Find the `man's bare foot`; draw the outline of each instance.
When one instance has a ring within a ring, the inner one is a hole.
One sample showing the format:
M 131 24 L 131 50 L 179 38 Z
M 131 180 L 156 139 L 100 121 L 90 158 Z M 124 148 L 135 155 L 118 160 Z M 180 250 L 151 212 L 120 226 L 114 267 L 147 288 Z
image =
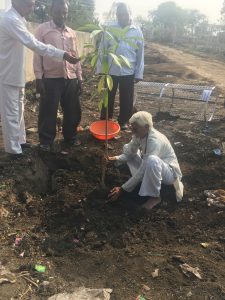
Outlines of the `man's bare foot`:
M 143 208 L 147 210 L 149 210 L 153 209 L 156 205 L 160 203 L 161 201 L 160 197 L 150 197 L 147 201 L 142 207 Z

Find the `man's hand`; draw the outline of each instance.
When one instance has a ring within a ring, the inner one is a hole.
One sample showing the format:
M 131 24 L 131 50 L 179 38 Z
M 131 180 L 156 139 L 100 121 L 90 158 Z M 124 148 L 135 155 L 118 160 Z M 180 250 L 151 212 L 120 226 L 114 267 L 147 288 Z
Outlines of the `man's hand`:
M 118 199 L 122 193 L 123 191 L 121 187 L 114 187 L 110 192 L 108 196 L 108 197 L 110 201 L 114 201 Z
M 40 94 L 41 95 L 45 94 L 45 88 L 44 83 L 42 79 L 36 79 L 36 94 Z
M 82 58 L 78 58 L 69 54 L 68 52 L 65 52 L 63 58 L 68 62 L 71 64 L 75 64 L 78 63 L 81 59 Z
M 82 80 L 78 80 L 78 96 L 80 96 L 81 95 L 83 91 Z
M 117 157 L 115 156 L 109 157 L 111 156 L 104 156 L 104 159 L 105 163 L 109 163 L 117 160 Z
M 115 156 L 111 156 L 113 157 L 108 156 L 107 159 L 109 161 L 116 161 L 117 159 L 117 157 Z
M 136 78 L 135 77 L 134 82 L 137 83 L 143 80 L 141 79 Z

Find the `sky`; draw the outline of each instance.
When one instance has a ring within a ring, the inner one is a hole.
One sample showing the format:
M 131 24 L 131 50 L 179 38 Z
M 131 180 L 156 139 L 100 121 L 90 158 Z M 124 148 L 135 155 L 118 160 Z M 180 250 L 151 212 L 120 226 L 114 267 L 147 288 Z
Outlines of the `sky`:
M 205 14 L 209 18 L 210 22 L 217 22 L 220 17 L 220 12 L 223 4 L 223 0 L 174 0 L 180 7 L 190 9 L 196 9 Z M 131 8 L 134 16 L 140 15 L 147 16 L 147 11 L 156 9 L 158 5 L 168 0 L 124 0 Z M 99 15 L 100 19 L 103 13 L 109 11 L 110 8 L 114 0 L 96 0 L 96 11 Z

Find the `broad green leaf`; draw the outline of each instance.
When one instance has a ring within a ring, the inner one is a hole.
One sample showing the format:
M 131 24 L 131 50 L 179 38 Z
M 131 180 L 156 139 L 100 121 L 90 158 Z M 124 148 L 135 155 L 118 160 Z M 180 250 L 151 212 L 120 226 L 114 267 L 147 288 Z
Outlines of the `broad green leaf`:
M 102 63 L 102 73 L 107 74 L 108 74 L 109 70 L 108 57 L 106 56 L 104 56 Z
M 94 31 L 95 30 L 102 30 L 101 26 L 99 26 L 95 24 L 87 24 L 83 26 L 82 26 L 75 30 L 79 31 L 90 32 L 90 33 Z
M 107 75 L 107 85 L 109 90 L 111 91 L 113 87 L 113 81 L 111 76 L 109 75 Z
M 99 111 L 101 111 L 103 106 L 103 100 L 100 100 L 98 105 Z
M 103 32 L 101 31 L 103 30 L 95 30 L 91 33 L 90 37 L 91 39 L 95 37 L 97 35 Z
M 103 103 L 105 108 L 109 107 L 108 106 L 108 91 L 107 89 L 104 93 L 104 103 Z
M 126 26 L 125 28 L 121 29 L 122 33 L 125 34 L 129 31 L 130 27 L 131 26 Z
M 112 53 L 109 53 L 109 54 L 112 58 L 114 63 L 121 68 L 122 67 L 118 56 Z
M 106 36 L 107 34 L 107 39 L 110 40 L 114 39 L 113 35 L 109 32 L 107 31 L 105 31 Z
M 85 45 L 84 43 L 84 48 L 94 48 L 94 45 L 92 44 L 86 43 Z
M 120 37 L 123 33 L 122 29 L 114 27 L 109 27 L 108 26 L 107 31 L 110 32 L 113 36 Z
M 102 25 L 98 25 L 101 30 L 104 31 L 105 31 L 105 29 Z
M 115 54 L 119 45 L 119 43 L 117 42 L 115 42 L 112 47 L 111 46 L 110 52 Z
M 94 68 L 96 65 L 98 58 L 98 54 L 96 54 L 96 56 L 95 54 L 91 60 L 91 66 Z
M 129 40 L 139 41 L 143 41 L 144 39 L 142 37 L 134 36 L 132 37 L 126 38 Z
M 105 76 L 102 76 L 98 84 L 98 92 L 100 95 L 105 86 Z
M 137 43 L 131 42 L 133 41 L 126 40 L 126 43 L 135 49 L 136 49 L 140 48 L 135 44 Z
M 90 101 L 91 101 L 98 95 L 98 91 L 94 91 L 91 96 Z
M 107 29 L 108 32 L 112 34 L 114 40 L 118 42 L 122 39 L 123 35 L 123 33 L 121 29 L 120 28 L 110 27 Z
M 125 65 L 130 68 L 131 68 L 131 65 L 129 61 L 125 56 L 121 55 L 119 55 L 120 60 L 121 64 Z

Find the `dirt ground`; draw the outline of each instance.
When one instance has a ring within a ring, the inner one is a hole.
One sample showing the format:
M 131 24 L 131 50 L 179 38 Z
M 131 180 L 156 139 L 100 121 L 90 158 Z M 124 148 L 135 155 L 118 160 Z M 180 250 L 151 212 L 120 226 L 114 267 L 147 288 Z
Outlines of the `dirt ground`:
M 178 64 L 184 65 L 190 70 L 202 77 L 207 78 L 209 83 L 213 83 L 222 90 L 225 91 L 224 75 L 225 73 L 225 64 L 218 60 L 211 57 L 213 56 L 207 57 L 201 57 L 188 53 L 184 51 L 157 44 L 152 44 L 152 48 L 157 50 L 162 54 L 170 58 L 170 59 Z
M 182 299 L 225 299 L 225 210 L 207 206 L 203 192 L 207 189 L 225 188 L 225 156 L 216 156 L 212 149 L 221 148 L 225 138 L 224 106 L 222 100 L 218 105 L 219 117 L 206 126 L 204 122 L 196 120 L 192 104 L 186 105 L 189 118 L 183 118 L 171 113 L 157 113 L 157 101 L 146 102 L 138 99 L 137 109 L 145 109 L 153 113 L 155 127 L 169 138 L 176 152 L 183 174 L 185 193 L 183 201 L 177 205 L 170 187 L 164 187 L 162 191 L 162 205 L 147 215 L 138 210 L 142 201 L 135 192 L 130 195 L 126 195 L 114 203 L 107 203 L 107 190 L 100 188 L 101 162 L 105 144 L 94 139 L 87 129 L 79 134 L 83 145 L 76 148 L 67 148 L 61 141 L 61 135 L 59 131 L 52 153 L 43 153 L 36 148 L 27 151 L 27 157 L 21 161 L 12 162 L 2 152 L 0 162 L 0 222 L 0 262 L 18 277 L 16 282 L 0 284 L 0 300 L 19 299 L 44 300 L 56 293 L 73 291 L 74 287 L 113 288 L 112 300 L 135 300 L 139 294 L 149 300 Z M 190 62 L 186 65 L 187 60 L 175 55 L 175 50 L 156 45 L 146 47 L 145 81 L 152 81 L 207 85 L 218 82 L 222 94 L 224 88 L 222 77 L 215 77 L 209 61 L 196 67 L 198 58 L 193 59 L 193 69 Z M 36 128 L 38 105 L 31 84 L 27 91 L 26 120 L 28 140 L 34 144 L 38 143 L 37 134 L 28 128 Z M 85 84 L 85 90 L 82 97 L 83 113 L 82 124 L 84 128 L 99 117 L 97 100 L 90 100 L 95 82 Z M 108 188 L 121 185 L 129 176 L 127 169 L 118 169 L 110 165 L 107 172 L 106 181 Z M 123 144 L 131 139 L 131 132 L 121 132 L 121 138 L 110 141 L 111 148 L 110 155 L 121 153 Z M 183 262 L 199 268 L 202 279 L 183 275 L 180 266 Z M 34 270 L 35 263 L 46 266 L 46 271 L 41 273 Z M 159 277 L 153 278 L 151 273 L 159 269 Z M 89 78 L 90 70 L 85 68 L 86 77 Z M 23 238 L 16 246 L 16 238 Z M 200 243 L 209 243 L 205 249 Z M 208 67 L 209 74 L 203 68 Z M 220 63 L 221 70 L 225 67 Z M 118 112 L 118 105 L 114 110 Z

